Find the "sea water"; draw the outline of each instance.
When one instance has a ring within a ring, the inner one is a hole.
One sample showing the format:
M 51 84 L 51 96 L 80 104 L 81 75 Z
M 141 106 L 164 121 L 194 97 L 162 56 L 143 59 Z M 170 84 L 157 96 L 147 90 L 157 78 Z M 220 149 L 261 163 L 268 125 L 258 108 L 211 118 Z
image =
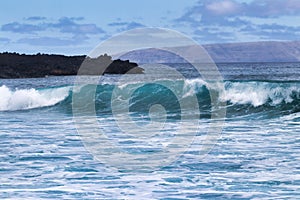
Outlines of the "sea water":
M 193 110 L 183 112 L 180 103 L 167 87 L 162 87 L 161 82 L 144 83 L 143 75 L 130 75 L 130 82 L 118 84 L 121 75 L 104 75 L 96 86 L 85 84 L 76 92 L 73 87 L 76 77 L 52 77 L 32 79 L 0 79 L 0 198 L 23 199 L 176 199 L 300 199 L 300 63 L 237 63 L 235 64 L 218 64 L 219 70 L 224 78 L 224 91 L 218 94 L 218 101 L 225 103 L 226 114 L 221 132 L 211 149 L 201 157 L 197 147 L 192 145 L 174 159 L 148 170 L 135 170 L 127 167 L 125 162 L 123 167 L 115 166 L 108 156 L 103 161 L 85 146 L 85 142 L 76 128 L 73 102 L 74 94 L 80 93 L 83 101 L 86 94 L 95 87 L 93 102 L 86 101 L 87 107 L 92 102 L 99 128 L 113 141 L 129 155 L 154 155 L 168 145 L 168 139 L 173 137 L 181 120 L 185 118 L 182 114 L 191 115 L 190 119 L 199 121 L 197 127 L 189 127 L 188 132 L 201 137 L 212 119 L 211 114 L 212 110 L 210 93 L 212 89 L 210 83 L 197 76 L 183 64 L 172 64 L 176 68 L 185 73 L 185 79 L 171 79 L 171 75 L 160 73 L 158 79 L 173 88 L 180 87 L 183 92 L 182 98 L 189 100 L 190 96 L 196 94 L 200 116 L 193 115 Z M 161 113 L 155 116 L 155 112 L 149 112 L 152 105 L 160 105 L 165 108 L 165 122 L 158 135 L 154 135 L 148 142 L 138 137 L 125 135 L 112 110 L 112 96 L 115 89 L 126 91 L 134 88 L 128 104 L 129 120 L 134 121 L 141 127 L 145 126 L 156 117 L 160 117 Z M 76 111 L 85 118 L 91 117 L 84 106 Z M 87 79 L 96 79 L 99 77 L 87 77 Z M 159 65 L 155 71 L 159 72 Z

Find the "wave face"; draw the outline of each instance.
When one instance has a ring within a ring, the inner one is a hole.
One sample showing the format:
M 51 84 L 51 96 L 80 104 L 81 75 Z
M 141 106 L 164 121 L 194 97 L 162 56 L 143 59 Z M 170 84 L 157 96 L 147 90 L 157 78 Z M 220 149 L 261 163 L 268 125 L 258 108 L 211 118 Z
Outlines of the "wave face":
M 218 92 L 218 100 L 227 103 L 227 112 L 228 116 L 232 116 L 264 112 L 266 113 L 271 112 L 283 114 L 295 113 L 300 111 L 300 82 L 277 82 L 255 81 L 224 81 L 225 91 L 221 92 L 217 91 L 217 86 L 206 82 L 201 79 L 190 79 L 188 80 L 168 80 L 160 81 L 149 84 L 139 83 L 131 83 L 123 85 L 105 84 L 97 85 L 97 87 L 94 101 L 90 103 L 95 105 L 96 111 L 100 113 L 105 112 L 111 113 L 112 108 L 111 105 L 113 100 L 112 95 L 116 91 L 114 98 L 119 100 L 120 109 L 125 106 L 129 107 L 129 111 L 135 113 L 147 113 L 151 107 L 156 104 L 162 105 L 168 113 L 180 113 L 180 101 L 185 100 L 189 103 L 189 98 L 196 94 L 200 111 L 205 114 L 210 113 L 211 106 L 210 91 Z M 22 110 L 27 109 L 47 107 L 51 106 L 55 107 L 72 109 L 72 87 L 68 86 L 57 88 L 50 88 L 38 90 L 34 89 L 12 90 L 5 86 L 0 86 L 0 92 L 3 96 L 0 100 L 0 110 L 5 111 Z M 90 104 L 86 99 L 93 91 L 96 85 L 86 85 L 81 87 L 80 91 L 76 91 L 77 96 L 81 98 L 82 104 L 82 113 Z M 182 91 L 182 95 L 178 98 L 170 88 L 177 89 Z M 129 104 L 125 98 L 122 102 L 122 98 L 131 90 Z M 192 104 L 189 109 L 195 109 Z

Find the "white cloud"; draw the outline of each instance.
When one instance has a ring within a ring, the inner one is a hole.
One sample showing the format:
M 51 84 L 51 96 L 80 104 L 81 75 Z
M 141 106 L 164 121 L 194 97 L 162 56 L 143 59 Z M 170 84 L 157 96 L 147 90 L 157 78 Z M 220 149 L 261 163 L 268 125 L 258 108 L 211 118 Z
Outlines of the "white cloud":
M 239 5 L 235 2 L 226 0 L 224 1 L 213 2 L 211 3 L 206 5 L 206 9 L 216 14 L 221 15 L 226 14 L 230 14 L 234 13 L 239 9 Z
M 176 23 L 190 28 L 193 32 L 194 38 L 201 38 L 197 40 L 201 42 L 201 43 L 230 42 L 261 40 L 299 40 L 300 27 L 298 22 L 300 18 L 300 0 L 199 0 L 197 4 L 187 10 L 181 17 L 176 20 Z M 219 30 L 212 30 L 213 27 L 219 27 Z M 201 16 L 201 20 L 200 20 L 194 16 Z

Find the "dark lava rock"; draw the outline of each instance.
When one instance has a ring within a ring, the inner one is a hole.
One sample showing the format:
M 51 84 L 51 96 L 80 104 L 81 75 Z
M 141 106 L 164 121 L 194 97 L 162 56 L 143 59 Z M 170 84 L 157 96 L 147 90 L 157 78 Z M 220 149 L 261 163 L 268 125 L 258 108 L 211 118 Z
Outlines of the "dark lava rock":
M 97 58 L 90 58 L 83 55 L 81 56 L 75 56 L 53 55 L 43 54 L 29 55 L 13 53 L 0 53 L 0 78 L 35 78 L 49 76 L 57 76 L 78 75 L 93 75 L 114 74 L 137 73 L 143 73 L 143 69 L 139 67 L 136 63 L 120 60 L 113 60 L 110 56 L 106 55 L 102 55 Z M 83 69 L 79 67 L 84 66 Z

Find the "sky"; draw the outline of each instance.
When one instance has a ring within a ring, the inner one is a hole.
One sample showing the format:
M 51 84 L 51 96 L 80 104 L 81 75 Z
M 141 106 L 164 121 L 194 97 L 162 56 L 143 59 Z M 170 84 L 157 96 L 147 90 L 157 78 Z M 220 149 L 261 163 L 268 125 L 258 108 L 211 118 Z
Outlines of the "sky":
M 193 39 L 200 44 L 264 41 L 289 41 L 300 40 L 300 0 L 171 0 L 153 0 L 149 1 L 135 0 L 111 0 L 107 1 L 99 0 L 87 0 L 83 1 L 69 0 L 28 0 L 24 1 L 14 0 L 2 0 L 0 4 L 0 52 L 13 52 L 30 54 L 41 53 L 49 53 L 71 55 L 87 54 L 101 42 L 115 35 L 131 29 L 145 27 L 158 27 L 171 29 L 180 32 Z

